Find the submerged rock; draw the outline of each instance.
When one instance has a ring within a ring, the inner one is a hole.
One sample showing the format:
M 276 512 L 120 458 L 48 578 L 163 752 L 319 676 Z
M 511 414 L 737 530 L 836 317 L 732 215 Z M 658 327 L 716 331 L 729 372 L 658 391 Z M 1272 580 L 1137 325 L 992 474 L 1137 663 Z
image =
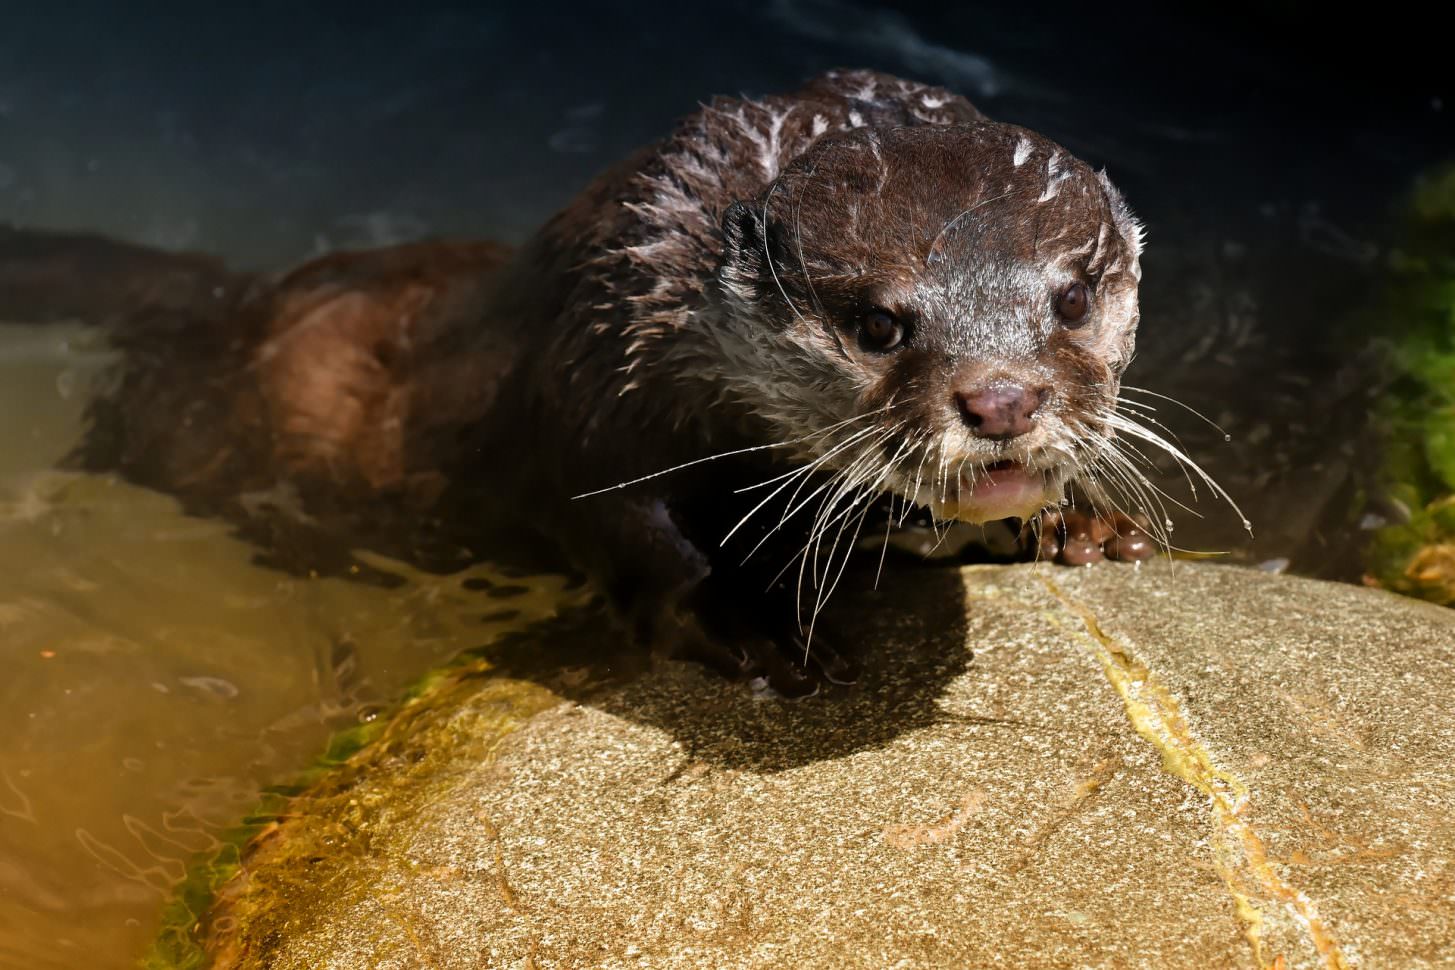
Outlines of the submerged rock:
M 1455 613 L 1376 591 L 1224 567 L 1164 564 L 1072 570 L 1030 566 L 904 571 L 853 609 L 871 655 L 859 685 L 793 704 L 761 697 L 690 665 L 666 663 L 635 671 L 569 666 L 584 652 L 606 657 L 590 621 L 560 634 L 562 673 L 553 681 L 469 668 L 405 708 L 381 737 L 280 814 L 200 924 L 204 946 L 218 967 L 945 967 L 1455 967 Z

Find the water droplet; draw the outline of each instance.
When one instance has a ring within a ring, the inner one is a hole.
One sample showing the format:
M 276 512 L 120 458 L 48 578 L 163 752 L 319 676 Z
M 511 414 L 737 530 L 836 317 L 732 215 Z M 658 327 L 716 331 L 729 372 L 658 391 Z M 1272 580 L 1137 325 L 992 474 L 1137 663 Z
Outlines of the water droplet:
M 1242 521 L 1243 528 L 1250 533 L 1252 532 L 1252 525 L 1251 521 L 1245 518 Z
M 1225 442 L 1232 442 L 1232 435 L 1228 433 L 1224 433 L 1224 438 Z

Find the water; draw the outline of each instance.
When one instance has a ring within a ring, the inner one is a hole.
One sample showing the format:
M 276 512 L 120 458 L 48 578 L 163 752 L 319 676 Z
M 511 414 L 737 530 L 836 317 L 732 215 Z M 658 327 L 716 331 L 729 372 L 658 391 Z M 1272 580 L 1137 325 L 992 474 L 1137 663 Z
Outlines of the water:
M 1157 412 L 1248 512 L 1258 539 L 1244 537 L 1239 516 L 1204 500 L 1205 522 L 1177 515 L 1178 542 L 1309 564 L 1306 545 L 1357 480 L 1357 430 L 1345 417 L 1365 408 L 1328 327 L 1373 281 L 1393 206 L 1418 172 L 1453 154 L 1446 84 L 1413 55 L 1396 83 L 1342 46 L 1292 42 L 1307 26 L 1291 15 L 1254 24 L 1151 12 L 1087 30 L 1074 7 L 1045 6 L 1034 22 L 975 5 L 910 4 L 897 13 L 867 4 L 779 0 L 728 18 L 642 4 L 471 11 L 434 4 L 386 11 L 248 5 L 159 19 L 117 5 L 8 12 L 0 42 L 0 219 L 49 228 L 95 229 L 142 242 L 217 252 L 239 267 L 277 267 L 331 247 L 385 243 L 432 233 L 518 240 L 597 171 L 714 92 L 786 90 L 807 74 L 838 64 L 875 66 L 958 87 L 994 116 L 1039 128 L 1110 171 L 1150 228 L 1140 355 L 1130 381 L 1186 400 L 1228 430 L 1213 430 L 1159 401 Z M 105 478 L 53 470 L 79 434 L 87 387 L 107 362 L 105 348 L 79 329 L 0 326 L 0 825 L 0 968 L 128 967 L 154 931 L 159 904 L 193 853 L 207 848 L 271 785 L 307 766 L 331 731 L 367 717 L 433 664 L 552 610 L 567 597 L 560 578 L 533 577 L 505 604 L 474 587 L 507 581 L 487 567 L 443 578 L 377 562 L 406 580 L 398 589 L 284 575 L 254 563 L 255 551 L 220 523 L 184 515 L 170 498 Z M 485 619 L 508 604 L 517 620 Z
M 193 853 L 207 849 L 257 801 L 261 786 L 282 781 L 317 757 L 329 733 L 370 716 L 432 665 L 548 614 L 567 598 L 560 577 L 502 577 L 484 566 L 442 578 L 378 559 L 371 563 L 408 581 L 390 591 L 343 580 L 293 578 L 253 564 L 254 551 L 220 523 L 184 516 L 172 499 L 107 478 L 47 470 L 79 429 L 81 389 L 104 360 L 78 330 L 11 327 L 0 332 L 0 588 L 0 738 L 0 967 L 126 967 L 153 933 L 159 905 Z M 484 585 L 515 590 L 502 599 L 480 592 Z

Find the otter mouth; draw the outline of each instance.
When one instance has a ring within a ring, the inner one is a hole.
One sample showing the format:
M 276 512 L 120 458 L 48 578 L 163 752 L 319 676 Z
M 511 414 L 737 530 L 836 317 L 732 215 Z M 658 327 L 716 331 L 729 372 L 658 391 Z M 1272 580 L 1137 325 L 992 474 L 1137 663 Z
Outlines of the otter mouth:
M 1028 518 L 1060 499 L 1060 488 L 1055 476 L 1017 460 L 1001 460 L 975 469 L 962 472 L 956 489 L 933 511 L 943 518 L 973 523 L 981 523 L 1010 518 Z

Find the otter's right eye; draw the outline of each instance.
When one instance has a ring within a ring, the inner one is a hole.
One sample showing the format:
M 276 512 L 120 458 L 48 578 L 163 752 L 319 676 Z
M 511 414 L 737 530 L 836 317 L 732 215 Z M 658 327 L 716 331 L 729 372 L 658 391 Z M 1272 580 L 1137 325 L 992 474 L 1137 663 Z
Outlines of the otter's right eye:
M 861 321 L 858 329 L 861 346 L 868 350 L 883 352 L 892 350 L 902 342 L 904 334 L 904 327 L 891 313 L 877 308 L 867 313 Z
M 1079 282 L 1074 282 L 1059 295 L 1056 310 L 1065 326 L 1075 328 L 1083 325 L 1089 307 L 1090 295 L 1086 286 Z

